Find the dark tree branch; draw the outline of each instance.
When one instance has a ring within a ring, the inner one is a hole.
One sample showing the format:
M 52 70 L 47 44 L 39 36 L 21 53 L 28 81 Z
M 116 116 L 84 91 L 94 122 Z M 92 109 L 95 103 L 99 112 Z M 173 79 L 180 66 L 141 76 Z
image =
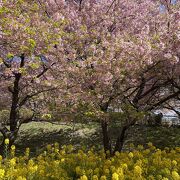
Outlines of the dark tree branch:
M 52 18 L 51 17 L 48 11 L 46 9 L 44 10 L 48 18 Z M 43 8 L 43 6 L 40 0 L 37 0 L 40 6 Z
M 4 65 L 8 68 L 11 68 L 11 64 L 6 63 L 8 62 L 3 61 Z
M 150 89 L 149 89 L 141 95 L 139 96 L 139 99 L 141 99 L 143 98 L 155 90 L 160 88 L 163 87 L 165 85 L 167 85 L 170 82 L 170 80 L 165 81 L 164 83 L 161 84 L 157 84 L 157 82 L 160 81 L 158 80 L 154 82 Z M 157 85 L 156 84 L 157 84 Z
M 153 91 L 149 97 L 146 102 L 146 104 L 150 104 L 149 103 L 152 99 L 154 95 L 155 97 L 155 95 L 159 89 L 157 89 Z
M 167 103 L 163 106 L 164 108 L 174 111 L 180 118 L 180 111 L 176 110 L 173 106 L 168 103 Z
M 113 5 L 116 1 L 117 0 L 113 0 L 108 8 L 106 12 L 106 14 L 108 14 Z
M 21 59 L 20 66 L 21 68 L 24 67 L 25 61 L 25 57 L 23 53 L 20 57 Z
M 79 10 L 80 12 L 82 8 L 82 4 L 83 0 L 80 0 L 79 3 Z
M 178 91 L 160 100 L 156 103 L 155 103 L 145 110 L 149 111 L 152 110 L 157 107 L 161 105 L 169 100 L 174 98 L 178 96 L 180 94 L 180 90 L 178 90 Z
M 43 69 L 42 72 L 41 72 L 33 79 L 32 79 L 30 83 L 33 83 L 34 81 L 34 79 L 40 78 L 42 76 L 50 69 L 51 69 L 51 67 L 55 64 L 57 63 L 53 63 L 49 66 L 43 65 Z
M 21 101 L 19 104 L 19 107 L 21 107 L 30 99 L 35 96 L 39 95 L 41 93 L 50 91 L 58 89 L 55 87 L 54 88 L 46 89 L 40 91 L 34 92 L 36 93 L 26 95 Z
M 47 72 L 48 68 L 44 66 L 43 67 L 43 71 L 36 76 L 36 78 L 39 78 L 40 77 Z
M 145 79 L 142 75 L 141 79 L 141 83 L 139 87 L 139 91 L 138 89 L 137 93 L 134 98 L 132 102 L 135 104 L 137 104 L 140 98 L 140 97 L 142 94 L 144 90 L 146 83 Z

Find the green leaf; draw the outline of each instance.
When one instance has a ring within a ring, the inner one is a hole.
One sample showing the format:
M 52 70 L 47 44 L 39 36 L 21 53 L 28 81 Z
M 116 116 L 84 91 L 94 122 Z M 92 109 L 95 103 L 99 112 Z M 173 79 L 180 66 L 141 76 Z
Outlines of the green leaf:
M 14 55 L 12 53 L 8 53 L 7 56 L 8 59 L 13 57 Z
M 35 48 L 36 44 L 36 41 L 32 39 L 29 39 L 28 41 L 31 47 L 31 48 Z

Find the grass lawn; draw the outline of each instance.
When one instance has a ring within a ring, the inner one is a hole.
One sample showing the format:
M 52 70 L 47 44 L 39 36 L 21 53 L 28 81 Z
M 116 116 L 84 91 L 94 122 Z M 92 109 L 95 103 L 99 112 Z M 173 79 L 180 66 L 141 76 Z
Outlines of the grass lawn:
M 30 147 L 32 154 L 36 153 L 40 153 L 47 144 L 51 144 L 57 141 L 61 145 L 68 144 L 72 144 L 77 148 L 81 148 L 83 146 L 88 148 L 94 146 L 98 149 L 102 148 L 102 138 L 101 131 L 100 127 L 98 123 L 94 123 L 84 124 L 77 123 L 73 126 L 72 124 L 68 125 L 57 124 L 53 124 L 45 122 L 32 122 L 27 124 L 23 124 L 20 129 L 18 138 L 15 142 L 17 149 L 17 153 L 21 154 L 26 147 Z M 128 130 L 128 131 L 125 143 L 124 149 L 128 149 L 130 143 L 134 143 L 135 145 L 142 144 L 146 144 L 151 141 L 152 143 L 159 148 L 180 146 L 180 129 L 176 127 L 166 128 L 168 127 L 151 127 L 139 126 L 137 125 Z M 112 136 L 112 142 L 114 142 L 116 137 L 118 133 L 118 127 L 114 127 L 109 129 Z

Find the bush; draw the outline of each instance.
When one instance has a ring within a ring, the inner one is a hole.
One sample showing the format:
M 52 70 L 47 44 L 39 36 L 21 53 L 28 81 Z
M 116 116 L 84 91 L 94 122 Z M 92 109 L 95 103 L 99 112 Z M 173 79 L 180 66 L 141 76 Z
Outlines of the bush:
M 21 108 L 23 109 L 20 109 L 19 115 L 20 119 L 21 119 L 26 122 L 27 119 L 31 118 L 33 114 L 32 110 L 25 108 Z M 1 122 L 5 125 L 9 124 L 10 111 L 8 110 L 4 110 L 0 111 L 0 122 Z
M 6 125 L 7 123 L 8 125 L 10 112 L 9 110 L 3 110 L 1 111 L 0 112 L 0 121 L 1 123 Z
M 162 125 L 162 120 L 163 114 L 162 113 L 156 114 L 152 114 L 154 113 L 150 114 L 147 121 L 148 123 L 148 125 L 153 126 L 158 126 Z
M 20 115 L 20 118 L 24 120 L 31 118 L 33 114 L 33 111 L 27 108 L 24 108 L 20 109 L 20 113 L 19 111 Z
M 104 151 L 96 152 L 92 149 L 86 152 L 82 150 L 75 152 L 73 150 L 73 146 L 69 145 L 64 147 L 60 149 L 59 144 L 55 143 L 54 145 L 48 145 L 46 150 L 41 154 L 36 157 L 32 158 L 29 157 L 29 149 L 27 148 L 23 156 L 17 157 L 15 155 L 15 146 L 12 146 L 9 155 L 4 159 L 0 158 L 0 179 L 16 179 L 20 180 L 31 179 L 39 180 L 48 179 L 62 179 L 66 180 L 71 179 L 88 180 L 108 180 L 139 179 L 137 180 L 146 179 L 160 179 L 179 180 L 179 175 L 180 167 L 179 165 L 180 161 L 179 157 L 180 149 L 179 147 L 172 149 L 167 148 L 164 150 L 157 149 L 149 142 L 149 149 L 144 149 L 143 146 L 139 146 L 130 152 L 124 152 L 120 153 L 116 152 L 114 156 L 108 159 L 107 160 Z

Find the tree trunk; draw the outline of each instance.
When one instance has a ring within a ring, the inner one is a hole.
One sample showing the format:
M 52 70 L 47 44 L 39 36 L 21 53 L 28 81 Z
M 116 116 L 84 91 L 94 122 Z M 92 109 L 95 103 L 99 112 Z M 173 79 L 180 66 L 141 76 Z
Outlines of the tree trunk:
M 14 142 L 17 136 L 19 130 L 20 124 L 18 124 L 19 116 L 19 94 L 20 92 L 19 83 L 22 76 L 23 75 L 19 72 L 15 73 L 14 71 L 14 78 L 13 89 L 9 88 L 9 90 L 12 94 L 12 100 L 10 114 L 10 131 L 4 126 L 5 127 L 0 127 L 0 131 L 3 135 L 3 140 L 0 146 L 0 152 L 3 156 L 5 148 L 6 147 L 4 142 L 7 137 L 9 140 L 8 148 L 12 147 L 11 146 Z M 24 54 L 23 54 L 19 57 L 21 58 L 20 67 L 21 69 L 24 65 Z
M 136 122 L 135 118 L 134 120 L 128 122 L 131 122 L 127 124 L 122 127 L 121 128 L 119 135 L 116 141 L 115 147 L 113 153 L 114 155 L 116 151 L 121 152 L 124 144 L 125 136 L 127 130 L 136 123 Z
M 5 148 L 4 140 L 3 140 L 0 146 L 0 155 L 2 155 L 3 157 Z
M 103 145 L 105 152 L 109 151 L 111 155 L 112 151 L 111 146 L 111 142 L 108 129 L 108 120 L 106 116 L 101 122 L 102 133 L 103 137 Z M 102 107 L 101 105 L 101 110 L 105 113 L 107 113 L 108 105 L 108 103 L 104 104 Z
M 19 116 L 18 112 L 19 106 L 18 108 L 19 100 L 19 94 L 20 90 L 19 86 L 19 82 L 21 78 L 22 74 L 18 72 L 19 73 L 15 73 L 15 78 L 13 86 L 13 90 L 11 91 L 12 95 L 12 101 L 10 115 L 10 131 L 13 132 L 16 130 L 17 126 L 17 122 L 19 117 L 17 116 Z M 20 57 L 21 59 L 20 67 L 22 68 L 24 65 L 24 60 L 25 58 L 23 53 Z
M 113 153 L 114 155 L 116 151 L 121 152 L 122 150 L 125 138 L 126 131 L 128 128 L 129 127 L 125 126 L 121 128 L 119 135 L 117 138 L 115 146 Z
M 109 151 L 111 155 L 111 150 L 112 152 L 111 148 L 111 144 L 108 130 L 108 123 L 104 120 L 102 120 L 101 124 L 102 130 L 103 140 L 103 144 L 105 152 Z
M 10 115 L 10 130 L 11 132 L 15 131 L 15 130 L 17 126 L 18 114 L 18 110 L 19 94 L 19 82 L 21 75 L 22 74 L 17 74 L 15 75 L 14 86 L 12 94 L 12 101 Z

